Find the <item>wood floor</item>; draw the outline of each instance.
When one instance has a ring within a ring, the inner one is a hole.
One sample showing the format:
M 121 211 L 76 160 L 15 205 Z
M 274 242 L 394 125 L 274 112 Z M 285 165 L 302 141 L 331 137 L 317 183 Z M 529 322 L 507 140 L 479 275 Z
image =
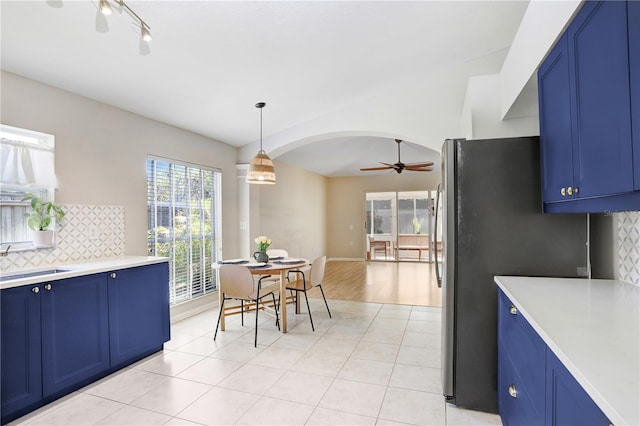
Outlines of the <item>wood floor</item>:
M 442 290 L 437 286 L 435 272 L 433 264 L 413 262 L 327 261 L 323 286 L 326 298 L 333 299 L 392 304 L 400 304 L 424 306 L 441 306 Z M 313 297 L 321 297 L 320 291 L 316 288 L 308 294 Z

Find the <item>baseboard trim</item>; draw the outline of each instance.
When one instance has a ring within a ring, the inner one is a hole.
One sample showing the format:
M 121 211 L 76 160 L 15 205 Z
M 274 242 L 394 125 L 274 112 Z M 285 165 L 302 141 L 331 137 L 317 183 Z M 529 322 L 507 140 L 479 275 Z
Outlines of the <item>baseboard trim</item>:
M 331 261 L 354 261 L 363 262 L 366 260 L 363 258 L 329 258 L 326 260 Z
M 171 323 L 174 323 L 198 314 L 218 306 L 219 301 L 218 290 L 190 301 L 175 305 L 170 308 L 170 313 Z

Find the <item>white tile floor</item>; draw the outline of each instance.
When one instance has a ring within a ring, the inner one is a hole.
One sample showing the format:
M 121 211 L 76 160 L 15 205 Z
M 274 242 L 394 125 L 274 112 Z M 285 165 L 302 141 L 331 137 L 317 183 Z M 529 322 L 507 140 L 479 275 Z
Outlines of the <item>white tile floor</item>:
M 307 314 L 295 315 L 289 307 L 289 333 L 283 335 L 276 329 L 273 318 L 263 314 L 258 333 L 258 348 L 253 347 L 253 313 L 246 318 L 245 326 L 241 328 L 239 316 L 228 317 L 226 330 L 213 340 L 217 308 L 172 325 L 172 340 L 165 345 L 165 350 L 99 381 L 11 423 L 35 425 L 228 425 L 501 425 L 499 416 L 461 409 L 445 403 L 442 396 L 440 362 L 440 309 L 414 306 L 388 305 L 330 300 L 333 318 L 329 319 L 322 299 L 311 299 L 316 332 L 312 332 Z

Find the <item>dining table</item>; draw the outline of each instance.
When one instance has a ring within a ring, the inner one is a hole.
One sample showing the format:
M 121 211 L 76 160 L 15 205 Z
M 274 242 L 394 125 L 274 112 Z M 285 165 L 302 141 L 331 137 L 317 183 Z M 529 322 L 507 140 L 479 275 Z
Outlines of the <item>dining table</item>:
M 282 333 L 287 333 L 287 327 L 286 291 L 287 275 L 288 271 L 298 270 L 309 265 L 309 260 L 302 258 L 283 258 L 281 259 L 271 259 L 265 263 L 259 263 L 252 260 L 240 259 L 223 260 L 213 264 L 214 269 L 226 264 L 234 264 L 247 267 L 252 274 L 257 276 L 274 275 L 279 274 L 279 289 L 282 301 L 279 307 L 279 312 L 280 328 Z M 220 319 L 220 330 L 225 331 L 225 315 L 224 309 Z M 219 306 L 222 306 L 223 293 L 219 291 Z

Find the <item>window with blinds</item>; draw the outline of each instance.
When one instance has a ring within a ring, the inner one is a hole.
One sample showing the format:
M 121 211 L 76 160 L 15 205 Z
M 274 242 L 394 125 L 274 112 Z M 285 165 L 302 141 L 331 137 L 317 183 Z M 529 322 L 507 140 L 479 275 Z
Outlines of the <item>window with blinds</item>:
M 217 280 L 212 268 L 212 263 L 217 261 L 221 255 L 221 171 L 190 164 L 180 163 L 170 160 L 150 157 L 147 161 L 148 205 L 148 247 L 150 255 L 170 257 L 170 301 L 172 305 L 181 303 L 206 294 L 217 288 Z

